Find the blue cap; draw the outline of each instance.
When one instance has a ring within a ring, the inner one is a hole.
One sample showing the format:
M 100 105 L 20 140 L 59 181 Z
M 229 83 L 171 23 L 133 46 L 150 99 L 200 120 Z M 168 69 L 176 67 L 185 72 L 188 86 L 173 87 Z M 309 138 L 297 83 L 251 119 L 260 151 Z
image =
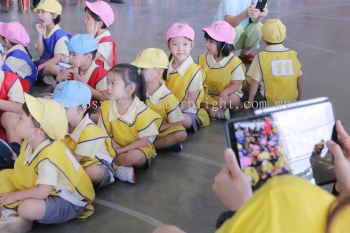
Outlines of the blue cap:
M 81 105 L 88 104 L 90 104 L 90 101 L 92 97 L 92 95 L 91 91 L 87 85 L 79 81 L 75 80 L 68 80 L 70 81 L 65 81 L 58 84 L 55 89 L 53 93 L 52 99 L 56 101 L 66 108 L 75 108 Z
M 91 52 L 97 50 L 98 46 L 98 43 L 96 39 L 92 36 L 88 34 L 76 34 L 78 35 L 74 35 L 70 40 L 65 42 L 68 48 L 69 52 L 75 53 L 83 55 Z
M 0 53 L 4 53 L 4 49 L 1 43 L 0 45 Z

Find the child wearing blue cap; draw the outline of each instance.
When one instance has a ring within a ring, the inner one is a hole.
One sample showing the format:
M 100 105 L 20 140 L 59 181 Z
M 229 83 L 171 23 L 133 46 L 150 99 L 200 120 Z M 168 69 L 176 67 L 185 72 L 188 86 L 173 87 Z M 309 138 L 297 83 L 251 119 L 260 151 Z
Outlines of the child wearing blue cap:
M 1 118 L 0 131 L 0 170 L 5 168 L 9 168 L 13 167 L 14 161 L 17 157 L 19 151 L 21 140 L 14 132 L 13 125 L 14 127 L 14 121 L 16 114 L 21 112 L 21 107 L 24 102 L 24 95 L 22 87 L 17 75 L 13 73 L 5 71 L 0 70 L 0 114 Z M 4 49 L 0 43 L 0 67 L 2 66 Z
M 98 44 L 96 40 L 91 35 L 87 34 L 77 34 L 70 39 L 66 44 L 68 48 L 70 56 L 69 56 L 71 68 L 63 70 L 57 77 L 57 81 L 61 82 L 60 81 L 72 79 L 80 81 L 87 84 L 89 86 L 92 93 L 92 99 L 97 101 L 106 100 L 107 80 L 107 71 L 103 68 L 97 65 L 94 61 L 97 52 Z
M 131 183 L 135 183 L 135 178 L 134 169 L 131 167 L 116 167 L 115 172 L 112 163 L 115 152 L 111 146 L 111 139 L 103 129 L 97 126 L 92 122 L 87 113 L 87 111 L 91 98 L 91 92 L 87 85 L 79 81 L 73 80 L 62 82 L 55 88 L 52 98 L 66 108 L 69 128 L 69 133 L 65 137 L 63 141 L 88 174 L 95 187 L 100 188 L 114 182 L 115 177 L 122 181 L 127 181 Z

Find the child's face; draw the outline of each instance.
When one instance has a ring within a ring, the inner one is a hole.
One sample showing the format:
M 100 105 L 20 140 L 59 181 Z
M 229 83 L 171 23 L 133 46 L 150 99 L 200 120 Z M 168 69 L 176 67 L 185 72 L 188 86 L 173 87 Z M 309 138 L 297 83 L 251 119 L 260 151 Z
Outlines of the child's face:
M 118 100 L 127 99 L 131 98 L 133 92 L 135 88 L 132 89 L 132 84 L 126 85 L 120 74 L 111 72 L 109 72 L 107 76 L 107 84 L 108 86 L 107 91 L 108 95 L 111 100 Z
M 190 40 L 185 37 L 173 37 L 175 38 L 171 38 L 168 43 L 169 50 L 176 60 L 182 62 L 188 58 L 194 45 L 194 43 Z
M 14 126 L 14 130 L 17 136 L 24 139 L 31 139 L 33 136 L 36 129 L 37 129 L 32 121 L 31 117 L 26 115 L 26 113 L 22 110 L 20 114 L 17 114 L 16 124 Z
M 83 116 L 86 109 L 86 107 L 84 108 L 76 107 L 78 108 L 66 108 L 66 112 L 67 116 L 68 124 L 71 125 L 77 122 L 80 122 Z
M 85 23 L 88 34 L 89 34 L 95 37 L 96 34 L 98 29 L 98 22 L 95 21 L 92 17 L 88 11 L 85 11 L 84 16 L 84 23 Z
M 70 63 L 73 68 L 80 68 L 84 62 L 85 58 L 84 60 L 84 55 L 82 55 L 75 53 L 71 53 L 70 51 L 69 55 L 69 59 Z
M 206 47 L 209 55 L 210 54 L 214 56 L 218 55 L 217 44 L 217 42 L 216 41 L 211 39 L 207 39 L 206 42 Z
M 39 21 L 39 23 L 44 27 L 46 27 L 53 24 L 53 20 L 57 17 L 57 15 L 52 13 L 41 10 L 39 10 L 38 9 L 37 14 Z
M 144 68 L 143 70 L 142 68 L 142 73 L 145 79 L 145 82 L 148 83 L 156 81 L 161 79 L 162 74 L 164 69 L 154 68 Z

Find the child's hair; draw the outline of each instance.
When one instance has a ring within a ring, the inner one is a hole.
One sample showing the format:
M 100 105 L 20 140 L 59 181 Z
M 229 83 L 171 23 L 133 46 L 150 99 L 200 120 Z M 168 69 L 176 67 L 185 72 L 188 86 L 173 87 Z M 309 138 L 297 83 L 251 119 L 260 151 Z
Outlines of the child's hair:
M 100 17 L 101 16 L 99 16 L 93 12 L 87 7 L 85 7 L 85 12 L 88 12 L 95 21 L 101 21 L 103 23 L 102 28 L 102 29 L 106 29 L 107 27 L 105 23 L 104 23 Z
M 22 109 L 28 117 L 31 117 L 33 123 L 36 128 L 41 128 L 41 126 L 39 122 L 34 119 L 31 115 L 29 110 L 25 102 L 22 106 Z
M 125 64 L 118 64 L 115 66 L 111 68 L 109 72 L 113 73 L 118 74 L 122 77 L 123 80 L 126 85 L 133 83 L 135 84 L 135 90 L 132 96 L 134 99 L 135 95 L 142 101 L 146 101 L 146 87 L 144 78 L 137 67 L 130 64 L 123 63 Z
M 93 55 L 92 56 L 92 60 L 95 60 L 97 52 L 97 50 L 95 50 L 88 53 L 89 54 Z
M 232 44 L 228 44 L 224 42 L 217 41 L 211 37 L 209 35 L 206 31 L 204 34 L 205 39 L 207 40 L 211 40 L 216 41 L 217 45 L 217 47 L 218 55 L 222 54 L 222 56 L 226 57 L 230 55 L 230 53 L 234 50 L 234 46 Z
M 57 15 L 55 19 L 53 19 L 53 23 L 56 25 L 60 23 L 61 17 L 61 15 Z

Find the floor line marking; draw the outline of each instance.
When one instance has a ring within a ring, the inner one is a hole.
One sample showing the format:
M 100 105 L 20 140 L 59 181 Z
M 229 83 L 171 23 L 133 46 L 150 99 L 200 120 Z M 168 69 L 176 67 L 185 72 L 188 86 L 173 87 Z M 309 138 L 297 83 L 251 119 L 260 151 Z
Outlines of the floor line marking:
M 206 164 L 207 164 L 221 168 L 224 166 L 224 163 L 219 162 L 214 160 L 209 159 L 194 155 L 188 153 L 182 152 L 174 153 L 176 152 L 170 152 L 170 153 L 178 156 L 184 158 L 189 159 Z
M 114 210 L 119 211 L 136 218 L 155 227 L 160 227 L 158 226 L 164 225 L 161 221 L 157 219 L 145 214 L 129 208 L 107 201 L 102 199 L 96 198 L 94 202 L 100 205 Z

